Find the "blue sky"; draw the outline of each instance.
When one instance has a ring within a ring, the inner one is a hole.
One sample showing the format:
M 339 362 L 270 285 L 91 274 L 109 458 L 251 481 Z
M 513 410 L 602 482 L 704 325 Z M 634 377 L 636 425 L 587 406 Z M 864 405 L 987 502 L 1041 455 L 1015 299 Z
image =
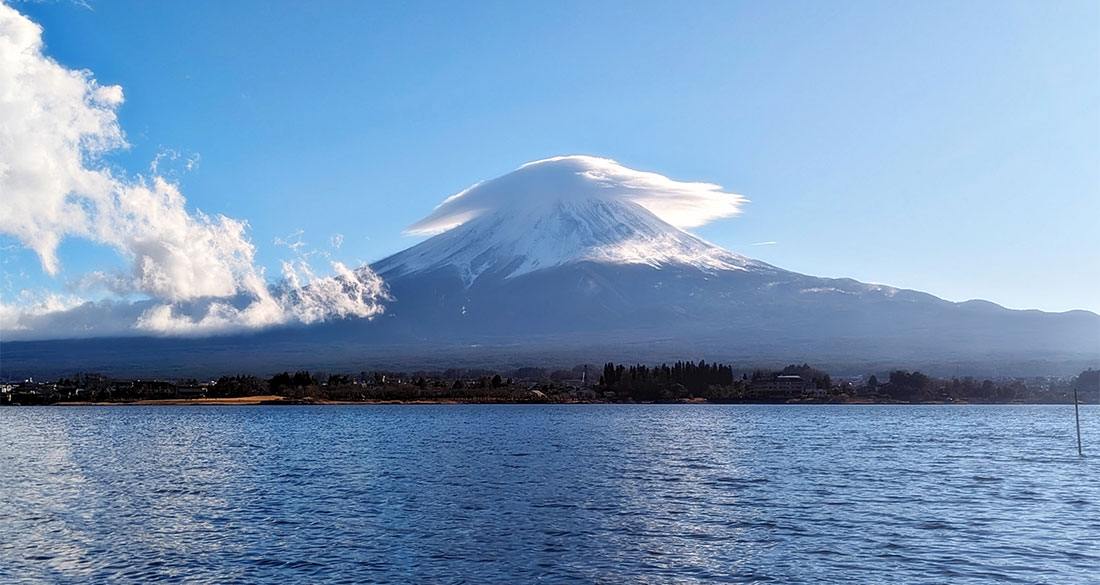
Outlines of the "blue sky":
M 692 230 L 716 244 L 788 269 L 918 289 L 952 300 L 983 298 L 1015 308 L 1100 310 L 1100 5 L 1096 2 L 903 2 L 345 3 L 149 2 L 17 3 L 15 8 L 43 26 L 47 54 L 68 68 L 89 69 L 100 83 L 122 85 L 126 101 L 117 111 L 130 148 L 108 158 L 122 172 L 145 174 L 159 152 L 180 153 L 158 167 L 178 181 L 190 208 L 247 220 L 260 262 L 274 272 L 290 251 L 274 242 L 302 229 L 302 240 L 350 264 L 376 260 L 422 240 L 401 233 L 449 195 L 529 161 L 564 154 L 591 154 L 680 180 L 715 182 L 750 199 L 743 214 Z M 63 269 L 55 276 L 44 274 L 35 256 L 6 235 L 4 296 L 40 286 L 61 290 L 84 272 L 125 264 L 109 247 L 69 238 L 59 251 Z M 183 162 L 197 153 L 200 164 L 187 172 Z M 343 246 L 330 250 L 331 235 L 343 234 Z

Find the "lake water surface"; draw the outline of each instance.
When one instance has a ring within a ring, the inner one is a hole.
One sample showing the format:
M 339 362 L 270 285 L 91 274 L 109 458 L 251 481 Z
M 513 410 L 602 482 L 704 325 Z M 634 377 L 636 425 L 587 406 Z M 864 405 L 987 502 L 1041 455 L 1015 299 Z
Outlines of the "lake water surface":
M 0 583 L 501 583 L 1040 583 L 1100 583 L 1100 407 L 1081 408 L 1086 458 L 1077 457 L 1072 406 L 455 405 L 197 407 L 53 407 L 0 409 Z

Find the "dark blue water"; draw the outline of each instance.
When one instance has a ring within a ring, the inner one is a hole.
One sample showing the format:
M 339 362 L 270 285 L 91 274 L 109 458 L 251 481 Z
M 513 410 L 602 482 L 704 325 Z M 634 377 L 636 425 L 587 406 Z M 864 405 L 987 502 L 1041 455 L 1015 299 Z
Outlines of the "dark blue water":
M 687 405 L 444 406 L 225 407 L 61 407 L 0 409 L 0 582 L 5 583 L 534 583 L 1100 583 L 1100 408 L 1082 409 L 1087 458 L 1077 458 L 1071 406 L 745 406 Z

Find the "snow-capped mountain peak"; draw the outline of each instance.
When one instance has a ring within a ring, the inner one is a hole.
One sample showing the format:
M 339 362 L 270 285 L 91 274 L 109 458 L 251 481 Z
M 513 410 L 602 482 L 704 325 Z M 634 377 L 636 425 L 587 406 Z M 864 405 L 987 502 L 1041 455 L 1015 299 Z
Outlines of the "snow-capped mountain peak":
M 410 233 L 442 233 L 373 265 L 384 278 L 454 267 L 468 285 L 485 273 L 505 278 L 581 261 L 659 266 L 672 264 L 693 266 L 705 270 L 743 270 L 772 268 L 767 265 L 724 250 L 678 228 L 665 217 L 686 226 L 737 213 L 743 197 L 722 192 L 716 184 L 676 182 L 660 175 L 630 170 L 610 160 L 575 155 L 533 162 L 497 179 L 481 182 L 445 201 L 428 216 L 410 228 Z

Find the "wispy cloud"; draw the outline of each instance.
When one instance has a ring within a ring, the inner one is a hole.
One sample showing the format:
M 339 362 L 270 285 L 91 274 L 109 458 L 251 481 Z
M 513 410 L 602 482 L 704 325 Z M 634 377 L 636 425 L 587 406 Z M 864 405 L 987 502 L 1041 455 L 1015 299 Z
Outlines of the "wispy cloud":
M 170 334 L 197 334 L 348 316 L 370 317 L 381 311 L 385 292 L 380 279 L 364 266 L 355 271 L 333 261 L 333 276 L 321 276 L 303 267 L 301 233 L 291 249 L 299 255 L 276 289 L 265 281 L 263 268 L 255 263 L 255 248 L 247 237 L 248 223 L 224 216 L 188 211 L 179 186 L 162 176 L 162 163 L 182 158 L 176 151 L 165 150 L 150 164 L 150 177 L 128 177 L 100 161 L 105 153 L 128 146 L 115 111 L 125 101 L 121 86 L 101 86 L 88 71 L 69 70 L 43 54 L 42 28 L 12 8 L 0 3 L 0 153 L 0 229 L 36 253 L 45 272 L 55 276 L 59 270 L 58 246 L 66 238 L 80 238 L 112 247 L 129 265 L 128 271 L 116 273 L 93 272 L 75 280 L 80 287 L 97 285 L 118 297 L 97 303 L 60 302 L 56 299 L 0 305 L 0 330 L 25 332 L 21 336 L 73 335 L 74 331 L 113 332 L 117 330 Z M 186 170 L 196 168 L 198 156 L 183 158 Z
M 763 241 L 765 242 L 759 242 L 751 244 L 754 246 L 759 246 L 774 245 L 778 243 L 775 241 Z
M 189 172 L 195 170 L 198 166 L 200 158 L 199 153 L 194 153 L 186 157 L 182 156 L 179 151 L 172 149 L 161 149 L 155 156 L 149 167 L 150 174 L 165 176 L 179 174 L 178 170 L 174 168 L 161 169 L 162 162 L 170 162 L 175 163 L 182 160 L 182 166 L 183 172 Z
M 305 231 L 300 228 L 294 232 L 284 237 L 276 237 L 273 242 L 276 246 L 277 245 L 286 247 L 296 254 L 302 255 L 308 248 L 308 244 L 301 239 Z

